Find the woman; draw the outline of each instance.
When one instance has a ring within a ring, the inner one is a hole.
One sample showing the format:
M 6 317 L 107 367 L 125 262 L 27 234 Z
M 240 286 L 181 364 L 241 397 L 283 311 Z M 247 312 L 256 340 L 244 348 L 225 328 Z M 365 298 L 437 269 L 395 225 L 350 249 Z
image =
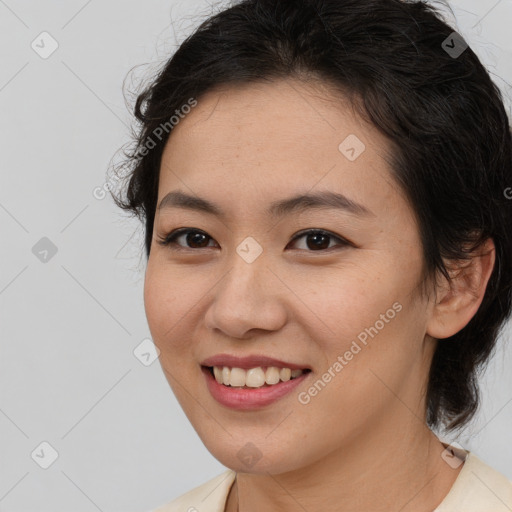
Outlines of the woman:
M 458 430 L 469 422 L 479 405 L 476 372 L 487 361 L 511 309 L 512 253 L 512 203 L 505 192 L 512 182 L 512 148 L 510 128 L 500 93 L 473 52 L 433 8 L 422 3 L 393 0 L 244 0 L 205 21 L 180 47 L 148 88 L 138 97 L 135 113 L 142 126 L 128 159 L 129 181 L 117 203 L 145 221 L 147 263 L 144 296 L 147 319 L 167 380 L 191 423 L 209 451 L 229 470 L 157 511 L 399 511 L 503 511 L 512 509 L 512 483 L 472 453 L 442 443 L 432 429 Z

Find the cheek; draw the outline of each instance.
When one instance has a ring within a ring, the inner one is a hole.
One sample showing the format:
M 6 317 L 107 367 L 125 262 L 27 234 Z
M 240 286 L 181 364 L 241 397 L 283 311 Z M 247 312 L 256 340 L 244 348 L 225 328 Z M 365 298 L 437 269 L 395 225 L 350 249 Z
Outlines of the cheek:
M 421 324 L 416 319 L 421 316 L 420 308 L 411 302 L 406 302 L 406 296 L 398 294 L 392 298 L 383 297 L 381 301 L 373 304 L 374 310 L 364 310 L 363 303 L 351 305 L 353 316 L 347 319 L 346 325 L 339 327 L 337 340 L 330 340 L 323 346 L 328 360 L 318 376 L 320 381 L 328 382 L 325 386 L 325 391 L 318 392 L 314 399 L 317 410 L 332 410 L 332 429 L 338 423 L 349 431 L 351 427 L 344 423 L 348 412 L 352 422 L 361 426 L 367 423 L 371 418 L 384 412 L 389 405 L 398 403 L 394 393 L 405 393 L 413 404 L 421 382 L 423 367 L 421 355 L 423 332 Z M 306 390 L 309 395 L 316 393 L 315 389 Z M 403 391 L 404 382 L 408 383 L 409 388 Z M 318 388 L 323 389 L 323 383 L 319 382 Z M 359 311 L 361 316 L 355 317 Z
M 390 263 L 386 264 L 372 265 L 369 258 L 361 258 L 360 262 L 345 266 L 329 279 L 315 280 L 315 288 L 309 280 L 302 284 L 306 305 L 316 314 L 314 320 L 302 324 L 308 331 L 308 337 L 316 342 L 322 355 L 322 363 L 319 369 L 320 377 L 330 370 L 323 380 L 329 380 L 328 386 L 332 395 L 326 393 L 317 401 L 317 405 L 328 406 L 329 399 L 346 403 L 352 411 L 375 407 L 375 397 L 379 396 L 377 403 L 386 396 L 386 391 L 378 379 L 370 370 L 391 383 L 398 383 L 415 359 L 419 349 L 418 340 L 422 340 L 420 308 L 411 301 L 411 286 L 416 277 L 415 269 Z M 388 262 L 387 258 L 377 258 L 374 253 L 372 257 L 380 262 Z
M 311 333 L 311 339 L 318 339 L 320 332 L 325 333 L 325 342 L 328 346 L 329 352 L 333 350 L 343 351 L 348 350 L 351 341 L 378 321 L 381 328 L 380 314 L 393 318 L 397 314 L 392 305 L 403 295 L 398 277 L 379 268 L 372 268 L 368 265 L 359 264 L 345 264 L 343 268 L 317 275 L 314 279 L 298 280 L 295 290 L 298 295 L 315 315 L 314 321 L 315 329 Z M 313 324 L 305 322 L 305 326 Z
M 168 313 L 173 310 L 173 306 L 176 300 L 171 287 L 166 287 L 161 279 L 159 279 L 159 273 L 152 264 L 150 259 L 146 271 L 144 285 L 144 303 L 145 311 L 149 326 L 154 339 L 154 342 L 158 344 L 165 326 L 165 317 L 164 312 L 166 309 Z
M 193 353 L 194 347 L 190 342 L 190 323 L 188 315 L 193 314 L 192 309 L 199 299 L 193 292 L 194 287 L 189 284 L 187 277 L 165 265 L 148 262 L 144 285 L 144 302 L 146 317 L 153 341 L 160 351 L 159 361 L 166 378 L 182 408 L 187 412 L 194 405 L 190 403 L 190 394 L 197 396 L 199 368 Z
M 183 351 L 189 346 L 185 336 L 180 335 L 180 328 L 185 325 L 186 315 L 190 313 L 194 305 L 197 301 L 196 294 L 193 293 L 194 287 L 187 282 L 183 274 L 175 271 L 171 272 L 169 267 L 149 261 L 145 275 L 144 290 L 144 306 L 148 323 L 154 342 L 160 350 L 163 356 L 170 352 L 175 353 Z

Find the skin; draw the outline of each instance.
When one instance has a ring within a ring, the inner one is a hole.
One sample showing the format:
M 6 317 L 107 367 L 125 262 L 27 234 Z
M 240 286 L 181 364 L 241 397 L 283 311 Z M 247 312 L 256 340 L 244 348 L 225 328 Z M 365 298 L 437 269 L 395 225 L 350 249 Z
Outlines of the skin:
M 495 259 L 491 239 L 458 274 L 454 270 L 452 286 L 439 278 L 437 293 L 420 294 L 422 251 L 414 212 L 393 179 L 386 157 L 390 150 L 389 143 L 376 129 L 359 118 L 347 102 L 325 86 L 288 79 L 234 88 L 223 87 L 210 91 L 174 129 L 163 154 L 157 203 L 170 191 L 178 190 L 210 200 L 227 213 L 224 220 L 204 212 L 175 208 L 157 210 L 144 291 L 145 310 L 153 339 L 160 351 L 160 363 L 179 402 L 207 449 L 224 465 L 238 472 L 225 510 L 250 512 L 258 510 L 431 511 L 444 499 L 463 466 L 453 470 L 441 457 L 444 447 L 425 424 L 425 394 L 429 367 L 436 344 L 464 327 L 479 308 Z M 239 355 L 264 354 L 313 369 L 298 389 L 274 403 L 256 411 L 236 411 L 218 404 L 209 393 L 199 363 L 218 352 Z M 269 203 L 298 194 L 324 190 L 337 191 L 365 206 L 372 214 L 364 217 L 336 209 L 301 210 L 276 220 L 265 214 Z M 298 401 L 297 393 L 308 390 L 366 328 L 370 327 L 397 302 L 403 307 L 306 406 Z M 181 251 L 156 241 L 182 226 L 203 231 L 208 235 L 202 244 L 179 237 Z M 355 134 L 367 147 L 355 161 L 349 161 L 337 147 L 350 134 Z M 256 239 L 264 251 L 249 264 L 235 250 L 248 235 Z M 308 235 L 292 241 L 298 230 L 322 229 L 333 234 L 319 250 Z M 248 467 L 236 454 L 250 441 L 262 454 L 256 465 Z M 336 236 L 352 242 L 343 246 Z

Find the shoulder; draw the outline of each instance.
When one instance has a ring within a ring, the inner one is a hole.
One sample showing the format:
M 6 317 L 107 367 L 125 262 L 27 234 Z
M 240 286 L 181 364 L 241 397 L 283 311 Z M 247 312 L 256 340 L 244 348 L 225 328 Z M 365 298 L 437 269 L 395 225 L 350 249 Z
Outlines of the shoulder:
M 508 480 L 505 476 L 482 461 L 474 453 L 469 452 L 465 460 L 464 465 L 458 477 L 447 496 L 434 512 L 456 512 L 464 510 L 464 512 L 510 512 L 512 508 L 512 481 Z
M 147 512 L 224 512 L 226 500 L 235 478 L 236 473 L 229 469 L 210 480 L 194 488 L 170 502 L 158 508 Z

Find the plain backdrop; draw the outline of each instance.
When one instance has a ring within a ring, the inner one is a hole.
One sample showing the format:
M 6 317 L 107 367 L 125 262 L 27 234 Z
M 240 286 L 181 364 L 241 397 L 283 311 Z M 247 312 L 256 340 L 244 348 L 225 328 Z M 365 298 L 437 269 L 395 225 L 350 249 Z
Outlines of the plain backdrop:
M 126 107 L 121 85 L 131 68 L 136 79 L 147 77 L 213 9 L 207 0 L 88 0 L 6 0 L 0 2 L 0 130 L 1 136 L 0 169 L 0 511 L 144 512 L 166 502 L 223 471 L 224 467 L 208 453 L 178 405 L 156 360 L 149 365 L 145 341 L 150 335 L 144 312 L 142 293 L 145 261 L 142 252 L 141 226 L 114 206 L 108 193 L 103 199 L 93 192 L 105 184 L 107 171 L 117 150 L 128 140 L 132 113 Z M 482 377 L 483 405 L 476 419 L 456 440 L 512 480 L 512 355 L 510 325 L 487 372 Z M 457 28 L 488 67 L 503 92 L 510 98 L 512 77 L 512 0 L 459 0 L 451 3 L 457 17 Z

